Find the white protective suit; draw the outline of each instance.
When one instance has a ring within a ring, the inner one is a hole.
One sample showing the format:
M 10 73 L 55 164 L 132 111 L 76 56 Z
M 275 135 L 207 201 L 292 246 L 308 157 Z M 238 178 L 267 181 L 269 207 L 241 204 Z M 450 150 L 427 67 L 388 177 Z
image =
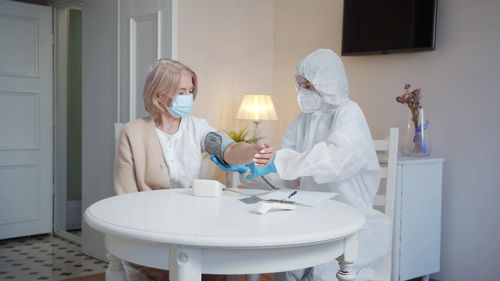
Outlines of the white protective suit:
M 355 263 L 355 270 L 360 271 L 356 280 L 365 280 L 372 272 L 370 268 L 387 253 L 389 242 L 389 220 L 384 214 L 373 209 L 373 200 L 379 185 L 379 166 L 370 132 L 367 123 L 360 107 L 348 98 L 348 84 L 344 68 L 340 58 L 331 50 L 321 49 L 315 51 L 302 60 L 297 66 L 295 76 L 300 75 L 307 79 L 321 95 L 321 105 L 318 110 L 310 113 L 300 113 L 288 128 L 282 137 L 281 148 L 276 154 L 275 165 L 280 178 L 286 180 L 300 179 L 300 186 L 302 190 L 338 192 L 336 199 L 360 209 L 366 217 L 366 224 L 359 234 L 359 252 L 358 259 Z M 337 260 L 311 268 L 275 274 L 274 280 L 302 280 L 327 281 L 336 280 L 336 273 L 339 268 Z

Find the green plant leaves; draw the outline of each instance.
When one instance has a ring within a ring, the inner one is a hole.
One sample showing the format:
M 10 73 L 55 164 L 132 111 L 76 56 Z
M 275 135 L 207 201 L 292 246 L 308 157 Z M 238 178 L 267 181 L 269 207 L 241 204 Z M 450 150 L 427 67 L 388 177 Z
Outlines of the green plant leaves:
M 251 144 L 255 144 L 260 140 L 264 138 L 262 137 L 255 137 L 255 136 L 248 139 L 246 137 L 248 134 L 247 128 L 245 128 L 238 131 L 230 130 L 223 130 L 228 136 L 236 142 L 245 142 Z

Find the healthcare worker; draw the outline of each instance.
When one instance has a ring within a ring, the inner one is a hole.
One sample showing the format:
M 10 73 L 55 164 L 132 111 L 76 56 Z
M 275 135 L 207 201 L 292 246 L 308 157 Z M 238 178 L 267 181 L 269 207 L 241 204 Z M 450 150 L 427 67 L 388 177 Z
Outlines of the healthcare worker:
M 146 78 L 143 94 L 145 107 L 150 115 L 127 123 L 122 130 L 114 167 L 114 186 L 116 194 L 174 188 L 186 188 L 191 186 L 193 179 L 200 178 L 202 159 L 202 153 L 208 152 L 225 164 L 240 164 L 252 162 L 256 165 L 267 165 L 273 157 L 274 151 L 271 145 L 261 144 L 252 145 L 245 143 L 236 143 L 227 136 L 217 131 L 208 124 L 206 120 L 189 115 L 198 89 L 197 76 L 189 67 L 177 61 L 165 58 L 154 62 L 150 67 Z M 161 270 L 137 265 L 130 265 L 145 274 L 149 280 L 162 281 L 168 280 L 168 271 Z M 237 280 L 236 276 L 204 275 L 201 280 Z M 127 281 L 131 281 L 132 276 L 127 276 Z
M 372 273 L 371 267 L 388 252 L 389 238 L 389 220 L 384 214 L 373 209 L 373 201 L 379 185 L 380 169 L 368 125 L 360 107 L 348 97 L 348 84 L 345 71 L 340 58 L 332 50 L 320 49 L 313 52 L 301 61 L 296 68 L 295 77 L 298 92 L 297 101 L 302 111 L 289 126 L 282 137 L 281 148 L 277 151 L 274 163 L 264 168 L 251 167 L 253 174 L 249 176 L 253 178 L 276 170 L 277 174 L 271 173 L 265 177 L 277 186 L 293 188 L 300 186 L 301 190 L 336 192 L 335 200 L 341 201 L 359 209 L 366 216 L 366 223 L 358 235 L 359 243 L 359 255 L 353 266 L 357 274 L 356 280 L 366 280 Z M 336 260 L 328 263 L 305 269 L 274 274 L 274 280 L 281 281 L 301 280 L 306 281 L 327 281 L 336 280 L 336 273 L 340 269 Z M 242 176 L 242 184 L 250 185 L 248 181 Z

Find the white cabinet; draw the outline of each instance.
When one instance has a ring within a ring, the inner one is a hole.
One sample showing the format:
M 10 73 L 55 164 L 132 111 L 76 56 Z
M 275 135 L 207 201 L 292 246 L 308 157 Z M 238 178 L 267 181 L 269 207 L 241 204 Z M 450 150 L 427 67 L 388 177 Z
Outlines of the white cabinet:
M 399 157 L 397 171 L 396 204 L 395 209 L 394 228 L 393 275 L 395 281 L 406 280 L 426 275 L 440 271 L 441 212 L 442 204 L 442 172 L 444 159 Z

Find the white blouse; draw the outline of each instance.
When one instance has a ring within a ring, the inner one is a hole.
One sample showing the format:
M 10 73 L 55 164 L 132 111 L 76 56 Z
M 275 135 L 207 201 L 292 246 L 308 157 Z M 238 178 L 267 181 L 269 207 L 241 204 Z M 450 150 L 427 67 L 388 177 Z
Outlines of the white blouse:
M 189 116 L 182 117 L 178 131 L 174 134 L 170 135 L 156 128 L 157 133 L 165 161 L 167 165 L 169 172 L 171 188 L 184 188 L 191 187 L 193 179 L 200 178 L 202 159 L 202 154 L 205 150 L 204 141 L 207 133 L 217 131 L 209 125 L 205 119 L 193 117 Z

